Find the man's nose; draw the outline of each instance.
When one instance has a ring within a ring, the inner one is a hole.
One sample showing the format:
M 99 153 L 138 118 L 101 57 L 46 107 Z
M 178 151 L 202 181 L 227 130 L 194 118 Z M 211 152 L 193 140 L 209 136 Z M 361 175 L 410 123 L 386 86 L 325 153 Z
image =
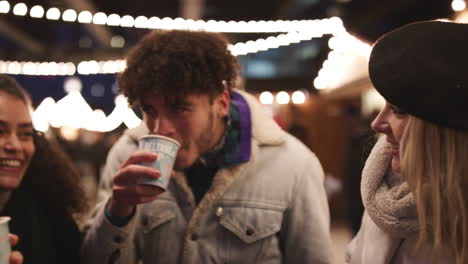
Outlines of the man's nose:
M 164 135 L 162 136 L 172 137 L 175 133 L 176 128 L 175 130 L 174 120 L 171 119 L 163 116 L 161 116 L 156 120 L 154 120 L 154 124 L 152 126 L 151 133 L 155 134 Z

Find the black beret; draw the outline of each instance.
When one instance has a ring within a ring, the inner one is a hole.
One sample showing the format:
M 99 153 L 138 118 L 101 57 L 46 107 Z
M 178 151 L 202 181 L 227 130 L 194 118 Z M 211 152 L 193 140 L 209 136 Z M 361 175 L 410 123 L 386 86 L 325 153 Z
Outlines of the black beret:
M 369 61 L 369 73 L 371 81 L 379 93 L 389 102 L 402 110 L 423 120 L 445 127 L 457 129 L 468 130 L 468 24 L 439 21 L 424 21 L 406 25 L 379 38 L 373 47 Z

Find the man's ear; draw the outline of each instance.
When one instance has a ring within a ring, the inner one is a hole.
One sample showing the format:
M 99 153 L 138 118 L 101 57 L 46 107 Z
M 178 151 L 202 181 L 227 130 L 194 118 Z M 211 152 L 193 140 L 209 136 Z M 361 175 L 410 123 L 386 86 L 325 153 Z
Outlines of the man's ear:
M 226 88 L 222 93 L 215 98 L 215 102 L 217 110 L 216 111 L 219 117 L 222 118 L 228 115 L 230 106 L 230 93 Z

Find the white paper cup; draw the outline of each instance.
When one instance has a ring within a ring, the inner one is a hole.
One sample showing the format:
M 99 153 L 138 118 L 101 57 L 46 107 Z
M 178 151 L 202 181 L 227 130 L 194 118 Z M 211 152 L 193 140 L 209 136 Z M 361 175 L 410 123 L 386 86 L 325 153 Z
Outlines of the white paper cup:
M 144 184 L 148 184 L 156 186 L 166 190 L 170 180 L 171 174 L 176 156 L 179 149 L 180 145 L 176 140 L 166 137 L 157 135 L 147 135 L 139 138 L 139 149 L 141 150 L 154 152 L 158 155 L 157 159 L 153 162 L 148 163 L 146 162 L 141 164 L 144 165 L 149 166 L 159 171 L 160 171 L 160 177 L 156 179 L 152 178 L 142 178 L 138 183 Z
M 11 252 L 11 247 L 8 236 L 9 232 L 9 227 L 8 222 L 9 222 L 11 218 L 6 216 L 2 217 L 0 217 L 0 264 L 9 264 L 9 259 Z

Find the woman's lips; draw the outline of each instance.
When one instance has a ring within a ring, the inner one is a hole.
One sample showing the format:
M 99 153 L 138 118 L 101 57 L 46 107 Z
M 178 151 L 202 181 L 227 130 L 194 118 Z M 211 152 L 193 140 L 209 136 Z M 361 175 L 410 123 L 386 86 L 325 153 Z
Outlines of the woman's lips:
M 398 156 L 399 154 L 399 145 L 392 145 L 391 147 L 391 151 L 392 155 Z
M 387 137 L 387 141 L 391 146 L 391 151 L 393 155 L 399 155 L 399 144 L 392 140 L 389 140 Z
M 20 168 L 15 168 L 4 166 L 0 166 L 0 171 L 9 172 L 15 172 L 15 173 L 20 171 Z
M 20 171 L 20 170 L 22 167 L 22 161 L 18 159 L 10 159 L 2 158 L 4 159 L 0 159 L 0 170 L 5 171 L 11 172 L 15 172 Z

